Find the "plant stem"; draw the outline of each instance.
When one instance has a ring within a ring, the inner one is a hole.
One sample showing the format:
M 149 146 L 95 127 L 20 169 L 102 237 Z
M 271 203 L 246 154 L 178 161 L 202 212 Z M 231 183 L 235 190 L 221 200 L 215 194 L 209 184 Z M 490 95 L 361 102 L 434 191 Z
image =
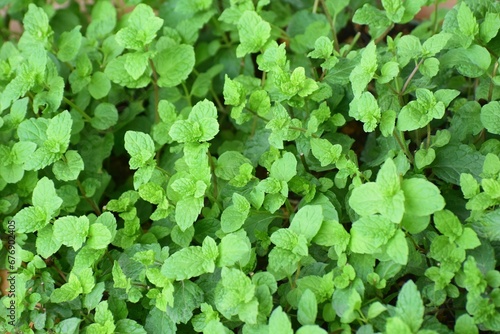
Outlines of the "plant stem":
M 158 111 L 159 99 L 159 91 L 157 83 L 158 79 L 158 75 L 153 62 L 150 58 L 149 62 L 153 73 L 153 87 L 154 91 L 155 107 L 155 123 L 159 123 L 160 119 Z
M 325 0 L 319 0 L 323 9 L 325 15 L 330 25 L 332 32 L 334 44 L 334 48 L 338 53 L 340 49 L 336 30 L 335 25 L 335 18 L 332 18 L 332 17 L 325 2 Z
M 347 56 L 356 44 L 359 39 L 361 35 L 360 31 L 359 33 L 358 31 L 349 45 L 349 48 L 344 52 L 342 56 L 344 57 Z
M 394 24 L 391 24 L 382 34 L 382 35 L 377 38 L 374 43 L 377 44 L 385 38 L 390 31 L 394 28 Z
M 431 130 L 430 123 L 428 123 L 427 126 L 427 136 L 426 145 L 426 149 L 429 149 L 431 142 Z
M 409 76 L 405 82 L 401 91 L 400 93 L 401 97 L 405 92 L 413 77 L 414 77 L 418 70 L 421 64 L 423 63 L 424 59 L 422 58 L 416 65 L 412 72 L 411 72 Z
M 182 81 L 182 84 L 181 82 L 185 95 L 185 96 L 189 106 L 192 107 L 191 94 L 190 94 L 186 85 L 184 81 Z
M 80 113 L 83 118 L 85 118 L 89 123 L 92 119 L 92 118 L 80 108 L 70 100 L 67 98 L 63 96 L 63 98 L 64 102 L 70 106 L 74 109 L 79 113 Z
M 414 163 L 414 158 L 413 156 L 406 145 L 405 144 L 401 139 L 400 137 L 401 133 L 398 133 L 395 128 L 393 132 L 393 134 L 394 138 L 397 140 L 398 144 L 403 150 L 412 164 Z
M 493 77 L 495 77 L 497 70 L 498 72 L 499 63 L 500 62 L 496 61 L 494 67 L 493 66 L 492 78 L 490 82 L 488 94 L 488 102 L 492 100 L 494 86 Z
M 89 204 L 93 209 L 95 213 L 99 216 L 102 214 L 101 211 L 97 205 L 94 201 L 94 200 L 88 197 L 87 196 L 85 191 L 81 182 L 77 179 L 76 182 L 79 189 L 81 193 L 84 198 Z

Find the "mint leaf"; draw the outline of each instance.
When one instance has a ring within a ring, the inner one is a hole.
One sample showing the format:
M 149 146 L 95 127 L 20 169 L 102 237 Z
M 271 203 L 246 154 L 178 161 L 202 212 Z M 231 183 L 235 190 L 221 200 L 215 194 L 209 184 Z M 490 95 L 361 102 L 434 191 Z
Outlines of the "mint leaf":
M 362 92 L 359 96 L 354 98 L 349 105 L 349 115 L 360 121 L 364 123 L 363 128 L 366 132 L 371 132 L 375 130 L 377 126 L 381 119 L 381 110 L 374 96 L 369 92 Z
M 423 322 L 424 311 L 424 307 L 422 299 L 420 293 L 417 288 L 413 281 L 407 281 L 403 286 L 399 294 L 398 299 L 396 306 L 396 313 L 408 326 L 412 332 L 417 332 L 419 329 Z
M 297 161 L 294 155 L 289 152 L 284 153 L 282 158 L 280 158 L 273 163 L 270 169 L 270 177 L 282 181 L 287 182 L 291 180 L 293 176 L 297 175 Z
M 414 216 L 422 216 L 429 215 L 435 212 L 443 209 L 445 205 L 445 201 L 440 192 L 439 188 L 432 183 L 423 179 L 412 178 L 404 180 L 401 187 L 404 193 L 405 200 L 404 205 L 405 209 L 405 213 Z
M 368 217 L 363 217 L 353 223 L 350 233 L 351 235 L 350 244 L 350 248 L 352 252 L 364 254 L 373 254 L 378 252 L 382 246 L 386 244 L 396 231 L 396 225 L 383 216 L 366 216 Z
M 157 84 L 161 87 L 172 87 L 176 86 L 188 78 L 194 67 L 195 61 L 195 55 L 193 47 L 191 45 L 184 44 L 174 45 L 160 51 L 153 60 L 156 69 L 160 77 Z
M 360 96 L 365 89 L 369 82 L 372 80 L 376 70 L 377 70 L 377 60 L 376 47 L 375 43 L 370 43 L 363 51 L 361 59 L 360 64 L 356 66 L 349 76 L 349 79 L 351 83 L 354 95 L 356 97 Z
M 320 162 L 322 167 L 335 163 L 339 158 L 341 154 L 342 150 L 341 145 L 337 144 L 333 144 L 326 139 L 316 138 L 310 138 L 311 149 L 313 154 Z
M 80 31 L 81 26 L 75 26 L 71 31 L 62 33 L 59 42 L 59 51 L 57 52 L 57 56 L 61 61 L 66 62 L 73 60 L 76 56 L 80 48 L 82 40 L 82 35 Z
M 485 105 L 481 109 L 481 121 L 484 127 L 491 133 L 496 134 L 500 134 L 500 102 L 496 101 L 492 101 Z
M 237 24 L 240 42 L 236 50 L 236 55 L 239 59 L 249 53 L 253 53 L 259 51 L 267 42 L 271 35 L 271 28 L 268 22 L 264 21 L 255 11 L 245 11 L 241 16 Z
M 183 280 L 199 276 L 205 273 L 213 272 L 215 265 L 213 259 L 209 259 L 203 251 L 202 247 L 196 246 L 192 246 L 181 249 L 166 259 L 162 266 L 161 271 L 164 276 L 171 279 L 179 280 Z
M 303 207 L 294 215 L 291 223 L 289 229 L 295 232 L 300 235 L 304 236 L 309 243 L 316 235 L 321 227 L 323 220 L 323 216 L 322 207 L 318 205 L 308 205 Z
M 59 218 L 54 222 L 53 233 L 55 240 L 66 246 L 71 247 L 76 251 L 82 246 L 85 241 L 89 231 L 89 222 L 87 217 L 83 216 L 79 217 L 71 216 L 67 216 Z
M 127 48 L 139 51 L 144 49 L 145 46 L 152 42 L 155 37 L 157 32 L 163 26 L 163 19 L 156 17 L 151 7 L 144 4 L 139 4 L 134 9 L 128 18 L 125 28 L 120 29 L 116 35 L 116 41 Z
M 314 324 L 316 319 L 317 313 L 317 302 L 315 294 L 311 290 L 307 289 L 302 293 L 302 295 L 299 302 L 298 307 L 297 317 L 299 322 L 303 325 L 310 325 Z
M 144 166 L 154 157 L 155 151 L 154 143 L 149 135 L 141 132 L 131 131 L 127 131 L 125 134 L 125 148 L 131 157 L 129 163 L 131 169 L 137 169 Z
M 64 155 L 62 160 L 55 162 L 53 166 L 53 170 L 55 177 L 59 180 L 65 181 L 76 180 L 81 171 L 83 171 L 84 167 L 84 163 L 82 158 L 77 151 L 69 150 Z
M 417 89 L 416 93 L 417 99 L 416 101 L 412 101 L 403 107 L 398 117 L 397 126 L 399 130 L 404 131 L 414 130 L 426 126 L 433 118 L 442 118 L 445 111 L 445 107 L 444 103 L 440 101 L 436 101 L 436 99 L 430 91 L 426 89 Z

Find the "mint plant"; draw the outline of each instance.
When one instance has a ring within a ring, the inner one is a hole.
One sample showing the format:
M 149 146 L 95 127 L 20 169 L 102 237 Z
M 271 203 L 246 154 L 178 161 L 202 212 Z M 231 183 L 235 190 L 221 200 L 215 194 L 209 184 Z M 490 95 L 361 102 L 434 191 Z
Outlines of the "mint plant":
M 9 333 L 193 333 L 475 333 L 500 331 L 500 273 L 498 269 L 500 237 L 500 2 L 462 0 L 450 11 L 436 10 L 427 21 L 413 19 L 425 4 L 437 8 L 441 0 L 213 1 L 209 0 L 53 2 L 5 1 L 0 52 L 0 210 L 2 218 L 0 328 Z M 18 33 L 10 28 L 17 22 L 23 29 Z

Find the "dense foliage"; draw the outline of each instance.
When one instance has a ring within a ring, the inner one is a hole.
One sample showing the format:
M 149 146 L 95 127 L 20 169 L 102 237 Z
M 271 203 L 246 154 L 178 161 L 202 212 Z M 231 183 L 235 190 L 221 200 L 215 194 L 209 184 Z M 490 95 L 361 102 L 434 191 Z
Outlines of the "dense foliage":
M 439 0 L 315 0 L 247 0 L 97 1 L 93 4 L 59 1 L 61 5 L 11 0 L 1 23 L 4 42 L 0 49 L 0 208 L 3 236 L 1 264 L 10 269 L 15 294 L 1 297 L 0 328 L 15 333 L 284 333 L 474 333 L 500 330 L 500 272 L 496 269 L 500 254 L 500 33 L 500 3 L 489 0 L 461 0 L 451 11 L 437 11 L 426 21 L 413 20 L 423 5 L 438 6 Z M 19 35 L 7 28 L 18 20 L 24 28 Z M 9 306 L 15 304 L 15 323 L 10 316 Z

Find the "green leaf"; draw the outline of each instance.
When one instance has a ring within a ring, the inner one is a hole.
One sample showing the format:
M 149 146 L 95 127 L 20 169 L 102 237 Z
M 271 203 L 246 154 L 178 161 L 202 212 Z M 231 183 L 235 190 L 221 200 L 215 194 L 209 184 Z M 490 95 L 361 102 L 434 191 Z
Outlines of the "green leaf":
M 158 53 L 153 60 L 156 69 L 160 77 L 157 84 L 161 87 L 172 87 L 176 86 L 188 78 L 194 67 L 195 61 L 195 54 L 194 49 L 191 45 L 183 44 L 171 46 L 159 52 Z
M 248 276 L 238 269 L 231 269 L 224 267 L 221 273 L 221 279 L 217 285 L 215 292 L 215 304 L 219 312 L 227 318 L 230 318 L 234 315 L 238 315 L 241 319 L 246 317 L 249 323 L 256 323 L 257 309 L 258 304 L 254 295 L 255 293 L 255 287 Z
M 237 230 L 242 227 L 245 221 L 248 216 L 250 209 L 250 203 L 246 199 L 246 198 L 236 193 L 234 193 L 232 197 L 233 201 L 233 205 L 226 208 L 223 212 L 221 216 L 221 228 L 224 233 L 228 233 L 233 232 Z
M 53 232 L 55 240 L 58 242 L 69 247 L 72 247 L 75 251 L 79 249 L 85 241 L 89 231 L 89 219 L 85 216 L 78 217 L 72 216 L 59 217 L 54 223 Z
M 70 31 L 66 31 L 62 33 L 58 45 L 59 50 L 57 53 L 57 57 L 63 62 L 68 62 L 74 59 L 79 51 L 82 40 L 82 35 L 80 31 L 81 26 L 79 25 L 75 27 Z
M 352 252 L 363 254 L 373 254 L 378 252 L 382 246 L 386 244 L 396 231 L 396 225 L 386 218 L 382 216 L 368 216 L 361 218 L 355 222 L 354 222 L 350 231 L 351 236 L 350 243 L 350 248 Z
M 289 152 L 285 152 L 282 158 L 280 158 L 273 163 L 270 169 L 270 177 L 274 178 L 281 181 L 287 182 L 291 180 L 297 173 L 297 162 L 295 156 Z
M 404 193 L 405 201 L 404 205 L 405 207 L 405 213 L 414 216 L 426 216 L 443 209 L 445 205 L 445 201 L 440 192 L 439 188 L 435 185 L 427 180 L 416 178 L 403 180 L 402 189 Z
M 383 312 L 387 310 L 387 307 L 385 306 L 381 303 L 377 301 L 376 301 L 371 304 L 370 305 L 367 314 L 368 319 L 372 319 L 375 318 Z
M 381 119 L 381 110 L 376 99 L 370 92 L 363 92 L 359 96 L 354 98 L 349 105 L 349 115 L 360 121 L 364 123 L 363 128 L 365 132 L 371 132 L 375 130 L 377 126 Z
M 176 203 L 175 212 L 175 219 L 178 226 L 184 231 L 193 225 L 201 211 L 203 207 L 203 197 L 196 198 L 186 198 L 181 200 Z
M 415 129 L 421 128 L 428 124 L 433 118 L 442 118 L 445 111 L 445 107 L 444 103 L 440 101 L 436 101 L 436 99 L 430 91 L 426 89 L 419 88 L 416 91 L 417 100 L 410 102 L 402 108 L 398 117 L 397 126 L 399 130 L 404 131 L 417 130 Z
M 135 52 L 133 53 L 128 53 L 122 56 L 124 60 L 124 67 L 127 72 L 132 78 L 133 80 L 137 80 L 144 74 L 146 69 L 149 64 L 148 64 L 150 53 L 146 52 Z
M 181 249 L 167 258 L 162 266 L 161 271 L 163 275 L 168 278 L 178 280 L 183 280 L 199 276 L 205 273 L 213 272 L 215 265 L 213 259 L 209 259 L 203 251 L 202 247 L 196 246 L 192 246 Z
M 127 131 L 125 134 L 125 148 L 131 157 L 129 163 L 131 169 L 137 169 L 144 166 L 154 157 L 155 151 L 154 143 L 149 135 L 141 132 L 133 131 Z
M 391 260 L 398 264 L 404 265 L 408 265 L 408 258 L 409 250 L 405 235 L 403 231 L 397 230 L 393 237 L 388 241 L 386 249 L 386 253 Z
M 381 76 L 377 78 L 377 81 L 382 84 L 390 82 L 393 79 L 399 74 L 399 65 L 397 62 L 393 61 L 389 61 L 382 66 L 381 71 Z
M 36 249 L 39 255 L 45 258 L 49 258 L 53 254 L 60 248 L 61 244 L 60 242 L 56 241 L 53 235 L 53 225 L 48 225 L 43 228 L 38 230 L 37 234 L 36 243 Z
M 463 173 L 471 174 L 474 178 L 479 179 L 484 161 L 484 156 L 477 151 L 467 145 L 450 144 L 436 150 L 436 158 L 431 166 L 434 174 L 443 180 L 443 181 L 458 185 L 460 184 L 460 175 Z
M 462 34 L 470 38 L 471 42 L 479 30 L 479 28 L 474 15 L 466 3 L 461 3 L 458 9 L 457 18 L 459 29 Z
M 163 19 L 156 17 L 151 7 L 144 4 L 139 4 L 134 9 L 126 21 L 126 27 L 122 28 L 116 35 L 117 42 L 127 48 L 137 50 L 143 50 L 145 46 L 152 42 L 155 37 L 157 32 L 163 25 Z
M 91 125 L 96 129 L 101 130 L 105 130 L 112 126 L 116 124 L 118 120 L 118 112 L 116 108 L 113 104 L 107 103 L 101 103 L 94 109 L 94 116 L 91 121 Z
M 480 25 L 479 30 L 479 35 L 481 39 L 485 44 L 489 42 L 497 35 L 500 28 L 500 14 L 491 12 L 486 12 L 484 20 Z
M 309 53 L 308 56 L 309 57 L 317 59 L 325 59 L 325 60 L 329 58 L 333 51 L 333 43 L 329 38 L 325 36 L 321 36 L 315 41 L 315 45 L 314 50 Z
M 419 329 L 423 322 L 424 311 L 424 307 L 422 299 L 416 285 L 410 280 L 405 283 L 398 294 L 398 298 L 396 306 L 396 313 L 408 326 L 411 330 L 412 333 L 416 333 Z
M 286 313 L 283 311 L 281 306 L 278 306 L 271 314 L 269 318 L 269 333 L 294 334 L 291 323 Z
M 432 147 L 428 149 L 422 149 L 418 150 L 415 154 L 415 164 L 418 169 L 422 169 L 427 166 L 431 164 L 434 160 L 436 156 L 435 151 Z
M 351 73 L 349 77 L 352 87 L 353 92 L 355 97 L 359 97 L 373 77 L 377 68 L 377 59 L 376 46 L 374 42 L 369 43 L 363 51 L 360 63 L 354 69 Z
M 98 1 L 92 8 L 91 17 L 93 18 L 87 28 L 86 35 L 88 38 L 95 39 L 102 39 L 110 33 L 112 32 L 116 25 L 117 18 L 116 17 L 117 15 L 115 6 L 111 2 L 105 1 Z
M 238 106 L 246 102 L 246 97 L 247 91 L 243 84 L 235 80 L 230 79 L 226 73 L 224 81 L 224 87 L 223 92 L 225 104 L 234 106 Z
M 439 34 L 432 35 L 432 36 L 425 40 L 423 44 L 422 45 L 423 55 L 428 56 L 434 56 L 445 48 L 445 47 L 452 35 L 444 32 L 440 32 Z
M 295 232 L 300 235 L 303 235 L 309 243 L 314 237 L 315 237 L 321 227 L 323 220 L 323 211 L 321 205 L 307 205 L 303 207 L 293 216 L 289 229 Z
M 396 23 L 399 23 L 402 19 L 405 12 L 405 9 L 401 0 L 382 0 L 382 4 L 386 12 L 387 17 L 392 21 Z
M 37 183 L 33 191 L 32 202 L 35 207 L 43 208 L 47 213 L 48 215 L 52 216 L 61 206 L 63 202 L 61 198 L 57 194 L 54 185 L 53 181 L 48 179 L 47 177 L 42 177 Z
M 113 236 L 109 229 L 104 225 L 100 223 L 95 223 L 90 225 L 88 235 L 87 246 L 93 249 L 103 249 L 107 247 L 113 240 Z
M 64 158 L 54 163 L 53 167 L 53 171 L 55 176 L 58 180 L 65 181 L 76 180 L 81 171 L 83 171 L 84 167 L 84 163 L 81 156 L 79 155 L 77 151 L 69 150 L 64 154 Z
M 145 334 L 147 333 L 145 329 L 139 324 L 135 321 L 130 319 L 121 319 L 116 322 L 115 334 L 116 333 L 120 333 L 141 334 Z
M 310 138 L 311 149 L 313 154 L 320 162 L 322 167 L 335 163 L 339 158 L 342 152 L 342 148 L 340 144 L 333 144 L 326 139 L 316 138 Z
M 415 36 L 411 35 L 403 35 L 397 43 L 397 54 L 399 62 L 400 67 L 404 67 L 409 63 L 411 59 L 416 59 L 421 56 L 423 51 L 422 46 L 419 39 Z
M 174 304 L 173 306 L 167 306 L 166 314 L 174 323 L 187 323 L 193 316 L 193 311 L 198 308 L 203 300 L 203 290 L 196 284 L 190 281 L 184 281 L 186 282 L 174 283 L 174 292 L 173 296 Z
M 315 323 L 318 309 L 317 308 L 317 302 L 315 294 L 311 290 L 307 289 L 302 293 L 298 306 L 297 317 L 300 324 L 305 325 L 312 325 Z
M 236 56 L 239 58 L 243 57 L 247 54 L 259 51 L 267 42 L 271 35 L 271 28 L 269 23 L 265 21 L 254 11 L 245 11 L 240 18 L 237 25 L 240 41 L 240 43 L 236 50 Z
M 468 49 L 460 48 L 453 49 L 447 52 L 444 56 L 440 58 L 440 62 L 446 67 L 454 67 L 461 75 L 472 78 L 476 78 L 486 73 L 491 63 L 491 57 L 487 49 L 476 44 L 472 44 Z
M 454 328 L 455 333 L 458 334 L 478 334 L 479 332 L 474 320 L 475 319 L 468 314 L 463 314 L 457 318 Z
M 240 230 L 234 233 L 231 233 L 223 237 L 219 245 L 219 253 L 220 255 L 217 262 L 217 267 L 229 267 L 238 264 L 241 266 L 245 266 L 250 259 L 251 244 L 244 230 Z
M 88 85 L 88 90 L 91 95 L 94 99 L 99 99 L 103 98 L 108 95 L 111 88 L 111 84 L 109 78 L 103 72 L 97 71 L 92 74 L 91 80 Z
M 72 300 L 79 296 L 83 291 L 81 284 L 77 276 L 71 273 L 68 278 L 68 282 L 64 284 L 59 288 L 52 291 L 50 298 L 51 302 L 56 303 L 60 303 Z
M 481 109 L 481 121 L 483 125 L 490 133 L 495 134 L 500 134 L 500 101 L 492 101 L 484 105 Z

